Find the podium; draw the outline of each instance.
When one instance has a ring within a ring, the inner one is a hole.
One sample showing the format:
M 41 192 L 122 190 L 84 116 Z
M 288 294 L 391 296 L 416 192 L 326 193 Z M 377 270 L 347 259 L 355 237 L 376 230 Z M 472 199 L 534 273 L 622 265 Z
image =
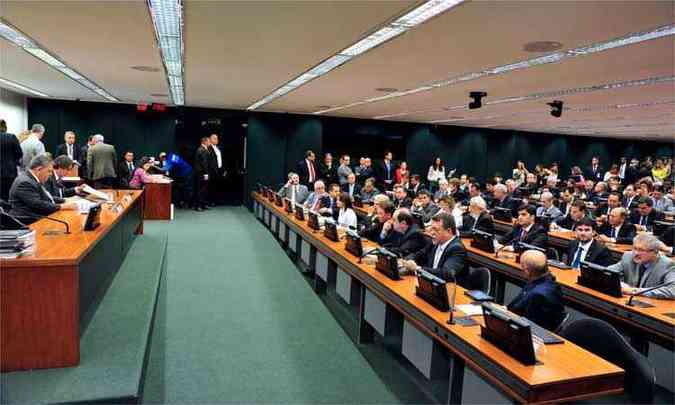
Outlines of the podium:
M 144 213 L 143 218 L 149 220 L 171 220 L 171 205 L 172 187 L 171 183 L 146 183 L 144 186 Z

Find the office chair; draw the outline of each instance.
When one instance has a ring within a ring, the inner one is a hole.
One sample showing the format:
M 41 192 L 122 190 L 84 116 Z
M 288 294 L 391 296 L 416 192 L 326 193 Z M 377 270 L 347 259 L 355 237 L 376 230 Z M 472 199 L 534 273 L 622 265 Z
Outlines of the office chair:
M 557 250 L 553 248 L 549 247 L 548 249 L 547 247 L 546 253 L 547 259 L 549 259 L 559 261 L 559 255 Z
M 479 290 L 487 294 L 490 294 L 491 273 L 488 268 L 482 267 L 474 268 L 469 266 L 469 271 L 467 276 L 463 283 L 461 281 L 460 284 L 464 284 L 464 287 L 469 290 Z
M 577 345 L 624 369 L 625 373 L 624 388 L 627 395 L 634 403 L 651 403 L 653 399 L 656 380 L 655 371 L 645 356 L 636 351 L 613 326 L 604 321 L 591 318 L 587 318 L 574 321 L 568 325 L 561 331 L 560 335 Z M 621 400 L 612 397 L 613 402 Z

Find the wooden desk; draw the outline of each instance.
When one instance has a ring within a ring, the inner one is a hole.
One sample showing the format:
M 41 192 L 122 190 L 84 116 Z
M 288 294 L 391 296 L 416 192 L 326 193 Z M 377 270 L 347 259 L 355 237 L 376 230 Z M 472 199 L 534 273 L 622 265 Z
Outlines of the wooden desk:
M 171 220 L 172 187 L 171 183 L 146 183 L 144 186 L 144 219 L 151 220 Z
M 44 235 L 45 230 L 62 230 L 64 225 L 43 219 L 29 226 L 36 231 L 37 249 L 35 255 L 0 261 L 1 331 L 1 349 L 0 368 L 3 372 L 19 370 L 73 366 L 79 364 L 79 339 L 120 266 L 136 234 L 142 233 L 141 191 L 132 191 L 126 199 L 121 193 L 116 195 L 122 206 L 121 212 L 113 212 L 108 205 L 101 211 L 101 225 L 92 231 L 82 231 L 86 216 L 76 211 L 59 211 L 50 216 L 68 222 L 71 234 Z
M 640 301 L 648 302 L 655 306 L 649 309 L 626 305 L 628 297 L 616 298 L 582 286 L 577 284 L 578 270 L 563 270 L 556 267 L 550 266 L 552 272 L 561 286 L 566 303 L 586 313 L 605 319 L 622 328 L 640 335 L 671 350 L 675 344 L 675 319 L 664 314 L 675 313 L 675 300 L 661 300 L 639 297 Z M 472 247 L 469 239 L 462 240 L 468 253 L 468 260 L 475 265 L 486 267 L 496 273 L 494 278 L 499 283 L 495 287 L 495 294 L 499 301 L 503 301 L 504 281 L 509 281 L 519 285 L 525 284 L 526 278 L 515 258 L 499 257 Z
M 541 364 L 533 366 L 525 366 L 482 338 L 478 326 L 467 327 L 447 324 L 448 314 L 437 310 L 414 293 L 414 277 L 405 277 L 400 281 L 393 281 L 375 270 L 374 266 L 361 263 L 344 249 L 344 242 L 334 242 L 325 238 L 322 232 L 314 232 L 303 222 L 297 220 L 254 192 L 254 200 L 302 238 L 361 283 L 371 292 L 403 315 L 407 321 L 445 347 L 454 355 L 453 374 L 457 373 L 457 365 L 461 365 L 462 374 L 465 365 L 512 400 L 518 402 L 560 402 L 622 392 L 623 380 L 623 371 L 619 368 L 569 342 L 559 345 L 549 345 L 539 357 Z M 459 287 L 457 293 L 457 304 L 466 304 L 470 301 Z M 452 398 L 457 399 L 455 390 L 461 389 L 461 382 L 451 386 Z M 363 292 L 360 307 L 362 314 L 364 305 Z M 360 329 L 360 336 L 368 333 Z

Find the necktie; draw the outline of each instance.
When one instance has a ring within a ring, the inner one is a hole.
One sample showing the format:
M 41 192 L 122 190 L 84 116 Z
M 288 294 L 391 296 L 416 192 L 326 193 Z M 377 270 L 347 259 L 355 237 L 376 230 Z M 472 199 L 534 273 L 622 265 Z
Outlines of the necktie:
M 577 268 L 579 268 L 581 260 L 581 256 L 584 249 L 582 248 L 581 243 L 578 248 L 574 257 L 574 259 L 571 266 L 576 269 Z
M 320 196 L 316 195 L 315 198 L 314 202 L 312 206 L 312 211 L 316 211 L 318 208 L 320 201 Z
M 55 202 L 52 195 L 41 185 L 42 186 L 40 186 L 51 202 L 53 205 Z
M 640 222 L 639 224 L 641 225 L 645 225 L 645 218 L 646 217 L 642 216 L 641 215 Z
M 638 272 L 639 276 L 637 286 L 638 288 L 642 286 L 645 280 L 644 281 L 644 276 L 646 272 L 646 269 L 644 265 L 642 264 L 640 264 L 638 268 L 639 274 Z
M 309 177 L 309 182 L 312 183 L 313 183 L 315 178 L 315 174 L 313 164 L 312 162 L 308 161 Z
M 618 234 L 617 228 L 612 228 L 612 238 L 616 239 Z
M 524 228 L 523 227 L 520 239 L 521 242 L 524 241 L 527 235 L 527 230 Z
M 291 200 L 294 204 L 296 200 L 296 192 L 297 186 L 293 185 L 291 189 Z

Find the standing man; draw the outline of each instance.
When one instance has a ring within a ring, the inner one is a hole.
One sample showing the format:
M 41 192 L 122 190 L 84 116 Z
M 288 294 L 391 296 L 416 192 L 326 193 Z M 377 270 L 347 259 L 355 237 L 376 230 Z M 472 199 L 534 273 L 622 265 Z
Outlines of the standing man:
M 313 185 L 316 180 L 318 180 L 318 169 L 315 162 L 315 155 L 313 151 L 309 150 L 305 153 L 305 159 L 297 163 L 297 171 L 300 177 L 300 182 L 305 185 L 309 187 Z
M 338 178 L 337 169 L 333 162 L 332 154 L 327 152 L 324 156 L 324 160 L 323 164 L 319 166 L 321 177 L 324 182 L 328 184 L 332 184 L 338 182 Z
M 72 160 L 74 164 L 80 166 L 82 158 L 81 156 L 82 150 L 75 144 L 76 140 L 76 134 L 72 131 L 66 131 L 64 137 L 65 143 L 58 145 L 55 156 L 59 156 L 66 155 Z
M 604 177 L 605 172 L 603 167 L 599 163 L 599 159 L 596 155 L 592 157 L 591 165 L 587 169 L 585 175 L 587 179 L 591 179 L 596 182 L 598 181 L 602 181 Z
M 347 177 L 347 183 L 342 185 L 341 186 L 341 191 L 349 194 L 349 196 L 353 199 L 355 195 L 360 195 L 361 188 L 356 182 L 356 175 L 353 173 L 349 173 Z
M 88 137 L 87 143 L 81 148 L 81 164 L 79 176 L 85 179 L 89 179 L 89 169 L 87 165 L 88 153 L 91 147 L 95 144 L 93 135 Z
M 116 184 L 116 160 L 117 158 L 115 149 L 112 145 L 104 143 L 104 136 L 100 134 L 93 135 L 94 146 L 90 148 L 87 157 L 87 165 L 89 172 L 89 178 L 94 181 L 94 188 L 113 188 Z
M 375 169 L 375 173 L 377 177 L 378 184 L 382 185 L 384 190 L 392 190 L 395 174 L 395 168 L 392 160 L 393 156 L 390 151 L 385 151 L 383 160 Z
M 193 208 L 197 211 L 202 211 L 207 209 L 205 199 L 207 191 L 209 178 L 210 158 L 210 154 L 209 150 L 210 142 L 208 137 L 201 137 L 201 143 L 196 152 L 193 168 L 194 187 L 193 188 Z
M 134 160 L 134 154 L 131 150 L 124 153 L 124 160 L 120 162 L 118 169 L 119 188 L 123 188 L 124 189 L 129 188 L 129 183 L 132 179 L 135 168 L 133 160 Z
M 220 199 L 218 196 L 220 187 L 222 186 L 222 180 L 225 174 L 224 164 L 221 150 L 219 146 L 219 138 L 217 134 L 211 134 L 209 138 L 209 144 L 210 166 L 208 191 L 209 197 L 209 206 L 215 206 Z
M 7 201 L 9 196 L 9 192 L 12 185 L 17 176 L 17 167 L 21 165 L 22 161 L 23 153 L 22 149 L 15 135 L 7 132 L 6 120 L 0 120 L 0 198 Z
M 350 155 L 343 155 L 340 160 L 340 165 L 337 171 L 340 186 L 344 185 L 348 183 L 348 176 L 353 173 L 350 164 Z
M 21 148 L 23 152 L 23 162 L 22 167 L 25 169 L 29 167 L 30 163 L 34 157 L 45 153 L 45 148 L 43 143 L 41 140 L 46 130 L 42 124 L 33 124 L 29 137 L 21 143 Z

